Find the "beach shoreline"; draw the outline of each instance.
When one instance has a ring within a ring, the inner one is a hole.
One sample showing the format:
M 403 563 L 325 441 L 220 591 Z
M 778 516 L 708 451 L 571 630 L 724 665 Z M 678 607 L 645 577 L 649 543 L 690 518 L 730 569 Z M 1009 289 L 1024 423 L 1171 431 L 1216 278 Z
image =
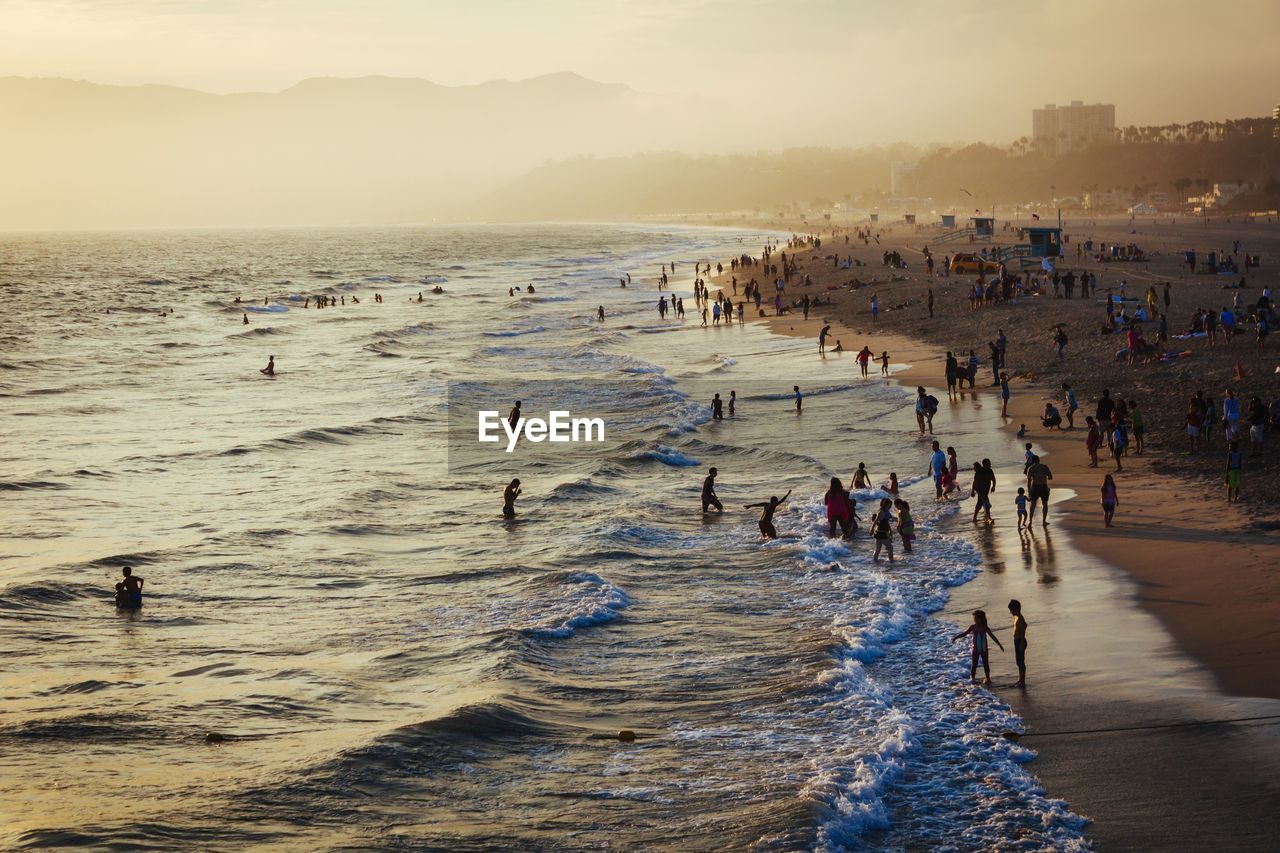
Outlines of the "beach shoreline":
M 1094 497 L 1109 466 L 1104 458 L 1097 470 L 1089 468 L 1084 443 L 1084 416 L 1094 405 L 1081 390 L 1075 430 L 1051 431 L 1040 427 L 1039 414 L 1046 399 L 1059 403 L 1060 389 L 1034 370 L 1019 366 L 1020 353 L 1011 357 L 1011 400 L 1005 430 L 1028 424 L 1028 438 L 1054 472 L 1054 491 L 1083 499 L 1055 500 L 1053 522 L 1069 529 L 1082 550 L 1128 573 L 1139 585 L 1138 604 L 1158 617 L 1185 652 L 1210 668 L 1224 691 L 1234 695 L 1280 699 L 1280 683 L 1273 676 L 1280 668 L 1280 537 L 1254 524 L 1259 515 L 1275 517 L 1268 505 L 1226 504 L 1220 490 L 1210 488 L 1204 477 L 1192 478 L 1164 469 L 1171 453 L 1157 446 L 1141 457 L 1128 454 L 1123 477 L 1117 474 L 1121 502 L 1114 528 L 1103 528 Z M 813 309 L 809 321 L 798 314 L 756 317 L 776 333 L 815 339 L 821 325 L 832 324 L 832 337 L 845 341 L 850 358 L 865 343 L 878 353 L 888 347 L 894 364 L 911 363 L 908 369 L 895 369 L 893 378 L 929 387 L 945 401 L 942 338 L 954 336 L 954 327 L 924 335 L 903 330 L 892 308 L 881 311 L 879 322 L 872 324 L 862 291 L 907 292 L 918 311 L 926 287 L 934 287 L 939 317 L 950 313 L 959 327 L 969 316 L 960 291 L 973 282 L 972 277 L 925 278 L 879 283 L 851 292 L 826 277 L 829 242 L 817 249 L 787 250 L 798 265 L 798 275 L 814 274 L 815 282 L 808 290 L 793 282 L 786 295 L 789 302 L 806 292 L 836 301 Z M 849 248 L 837 242 L 836 250 L 864 260 L 865 266 L 836 271 L 836 277 L 880 275 L 879 245 Z M 999 405 L 985 369 L 980 369 L 976 387 L 962 392 Z M 922 259 L 914 237 L 888 237 L 883 247 L 904 246 Z M 1200 568 L 1221 565 L 1224 558 L 1232 564 L 1232 584 Z M 1002 318 L 1016 338 L 1023 324 L 1014 316 Z M 729 290 L 731 270 L 710 283 Z
M 1274 537 L 1249 531 L 1248 515 L 1224 504 L 1198 481 L 1151 469 L 1153 456 L 1124 458 L 1125 474 L 1139 473 L 1141 487 L 1122 487 L 1120 513 L 1113 528 L 1103 528 L 1095 495 L 1108 461 L 1091 470 L 1083 444 L 1085 399 L 1073 430 L 1046 431 L 1037 417 L 1054 388 L 1043 379 L 1022 374 L 1012 384 L 1009 415 L 998 428 L 1008 437 L 1025 422 L 1034 448 L 1054 471 L 1050 526 L 1023 537 L 1014 531 L 1012 497 L 1020 482 L 1021 460 L 994 460 L 1002 480 L 993 498 L 997 525 L 972 524 L 967 499 L 943 529 L 973 539 L 984 555 L 981 574 L 954 590 L 941 616 L 963 628 L 972 609 L 986 608 L 995 625 L 1007 623 L 1003 602 L 1017 596 L 1030 619 L 1029 689 L 1011 687 L 1009 655 L 992 661 L 1001 673 L 990 690 L 1022 716 L 1036 758 L 1032 770 L 1047 790 L 1093 822 L 1086 835 L 1104 848 L 1250 849 L 1280 833 L 1280 820 L 1272 806 L 1280 789 L 1280 738 L 1272 722 L 1211 724 L 1206 721 L 1280 715 L 1280 687 L 1273 677 L 1280 654 L 1275 632 Z M 814 340 L 823 324 L 831 326 L 826 358 L 849 359 L 850 377 L 857 377 L 856 353 L 865 344 L 891 354 L 892 379 L 907 387 L 922 384 L 943 403 L 935 431 L 945 436 L 947 411 L 943 351 L 938 344 L 859 318 L 846 300 L 813 308 L 807 321 L 800 313 L 753 317 L 776 334 Z M 973 390 L 965 389 L 953 407 L 999 407 L 998 389 L 985 384 L 981 372 Z M 1225 548 L 1237 576 L 1259 589 L 1204 578 L 1203 567 L 1221 565 Z M 711 289 L 731 287 L 727 273 L 710 281 Z M 803 275 L 821 249 L 801 255 Z M 1205 790 L 1205 777 L 1233 780 Z M 788 301 L 807 291 L 791 286 Z M 1196 720 L 1206 725 L 1162 727 Z M 845 346 L 840 354 L 831 353 L 836 339 Z

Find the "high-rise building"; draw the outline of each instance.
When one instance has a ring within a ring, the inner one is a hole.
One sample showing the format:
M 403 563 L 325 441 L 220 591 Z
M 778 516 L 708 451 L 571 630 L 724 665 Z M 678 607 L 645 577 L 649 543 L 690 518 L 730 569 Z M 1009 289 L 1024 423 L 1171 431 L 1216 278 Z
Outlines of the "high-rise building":
M 917 166 L 916 161 L 899 161 L 891 164 L 890 173 L 891 195 L 900 198 L 910 196 L 914 191 L 914 176 Z
M 1115 107 L 1111 104 L 1100 104 L 1086 105 L 1080 101 L 1074 101 L 1068 106 L 1047 105 L 1042 109 L 1034 109 L 1032 117 L 1032 139 L 1043 147 L 1060 154 L 1095 140 L 1109 141 L 1115 137 Z
M 1277 104 L 1273 109 L 1272 115 L 1273 121 L 1273 138 L 1280 138 L 1280 104 Z

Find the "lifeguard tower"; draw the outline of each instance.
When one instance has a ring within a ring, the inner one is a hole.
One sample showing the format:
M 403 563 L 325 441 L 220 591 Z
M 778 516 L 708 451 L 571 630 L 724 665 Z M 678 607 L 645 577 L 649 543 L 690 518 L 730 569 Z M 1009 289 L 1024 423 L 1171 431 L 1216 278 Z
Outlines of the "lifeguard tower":
M 916 214 L 904 214 L 904 220 L 905 224 L 912 225 L 916 224 L 917 217 Z
M 941 217 L 941 227 L 950 229 L 955 227 L 956 222 L 956 218 L 954 214 L 943 214 Z
M 973 236 L 976 238 L 984 238 L 993 237 L 995 232 L 995 218 L 994 217 L 973 217 L 974 229 Z
M 1042 226 L 1025 227 L 1024 230 L 1030 250 L 1030 256 L 1039 258 L 1048 257 L 1060 257 L 1062 253 L 1062 227 Z
M 870 213 L 869 218 L 870 222 L 874 223 L 878 223 L 879 219 L 879 213 Z

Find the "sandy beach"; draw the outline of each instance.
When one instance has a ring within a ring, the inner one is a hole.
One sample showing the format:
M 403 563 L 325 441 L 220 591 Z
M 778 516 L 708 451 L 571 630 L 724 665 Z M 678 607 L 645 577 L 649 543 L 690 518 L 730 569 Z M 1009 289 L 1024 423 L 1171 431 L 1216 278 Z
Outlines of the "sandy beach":
M 798 314 L 766 318 L 776 332 L 813 337 L 825 322 L 853 353 L 867 343 L 877 354 L 888 347 L 895 363 L 909 362 L 913 368 L 898 378 L 945 390 L 943 358 L 946 351 L 984 353 L 1002 329 L 1009 341 L 1006 359 L 1012 391 L 1007 430 L 1026 423 L 1029 438 L 1054 471 L 1055 502 L 1067 489 L 1081 498 L 1055 507 L 1056 521 L 1069 527 L 1084 550 L 1128 571 L 1141 584 L 1141 604 L 1159 617 L 1184 650 L 1209 666 L 1225 690 L 1234 694 L 1280 698 L 1280 644 L 1276 522 L 1280 491 L 1268 486 L 1280 468 L 1274 442 L 1258 457 L 1246 456 L 1246 486 L 1241 503 L 1227 505 L 1221 485 L 1227 450 L 1219 439 L 1198 454 L 1187 454 L 1181 416 L 1186 399 L 1201 389 L 1221 400 L 1221 389 L 1232 386 L 1244 401 L 1259 393 L 1268 405 L 1277 393 L 1275 352 L 1258 352 L 1248 333 L 1212 350 L 1201 342 L 1186 342 L 1194 354 L 1173 364 L 1127 365 L 1113 357 L 1120 336 L 1096 335 L 1105 310 L 1092 299 L 1028 298 L 1013 304 L 970 310 L 967 295 L 973 276 L 927 277 L 921 251 L 936 232 L 901 229 L 881 232 L 880 244 L 845 243 L 842 234 L 796 256 L 800 274 L 813 276 L 808 289 L 792 284 L 788 297 L 796 300 L 804 291 L 834 303 L 813 310 L 807 322 Z M 1066 229 L 1099 241 L 1139 242 L 1151 259 L 1145 264 L 1064 263 L 1063 268 L 1094 271 L 1101 294 L 1126 277 L 1132 295 L 1148 282 L 1171 281 L 1170 334 L 1195 308 L 1231 298 L 1215 276 L 1205 280 L 1180 271 L 1181 247 L 1203 251 L 1241 238 L 1265 265 L 1252 276 L 1252 299 L 1277 278 L 1280 226 L 1261 224 L 1183 222 L 1129 227 L 1128 219 Z M 1141 403 L 1147 422 L 1147 448 L 1142 457 L 1130 452 L 1116 476 L 1121 503 L 1113 528 L 1103 528 L 1097 495 L 1108 464 L 1089 469 L 1084 424 L 1103 387 Z M 1060 405 L 1062 381 L 1070 381 L 1081 403 L 1074 430 L 1044 430 L 1038 419 L 1048 399 Z M 1071 330 L 1066 363 L 1058 366 L 1049 343 L 1049 328 L 1060 321 Z M 961 392 L 1000 405 L 984 360 L 974 389 Z M 881 253 L 895 248 L 903 253 L 909 269 L 892 272 L 881 264 Z M 833 270 L 830 258 L 835 253 L 861 259 L 867 266 Z M 884 307 L 873 327 L 867 303 L 877 293 Z M 1229 566 L 1231 583 L 1203 566 Z M 934 289 L 934 318 L 927 316 L 926 289 Z M 1245 371 L 1245 380 L 1236 379 L 1236 360 Z

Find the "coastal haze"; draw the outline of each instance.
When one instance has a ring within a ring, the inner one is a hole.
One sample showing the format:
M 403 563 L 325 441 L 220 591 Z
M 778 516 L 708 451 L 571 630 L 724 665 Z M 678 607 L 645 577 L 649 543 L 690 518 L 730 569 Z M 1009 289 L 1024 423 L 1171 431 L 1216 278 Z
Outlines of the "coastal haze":
M 748 0 L 412 2 L 408 0 L 0 0 L 0 471 L 0 849 L 1256 850 L 1280 836 L 1280 490 L 1280 374 L 1272 293 L 1280 283 L 1280 6 L 1274 3 Z M 602 425 L 589 442 L 541 442 L 516 428 L 478 440 L 481 412 L 525 426 L 558 413 Z M 1030 524 L 1018 516 L 1020 490 L 1032 492 Z
M 1202 4 L 990 2 L 928 3 L 588 2 L 440 4 L 387 0 L 375 3 L 55 2 L 12 0 L 0 8 L 0 179 L 0 227 L 8 229 L 395 223 L 455 220 L 602 216 L 739 209 L 889 189 L 889 165 L 937 147 L 980 142 L 1005 146 L 1029 134 L 1031 108 L 1078 99 L 1116 103 L 1119 125 L 1138 127 L 1267 115 L 1276 98 L 1268 34 L 1280 27 L 1276 4 L 1244 0 L 1223 11 L 1226 36 L 1202 44 Z M 821 190 L 790 198 L 784 185 L 747 197 L 735 183 L 804 176 L 784 161 L 689 163 L 671 155 L 750 154 L 818 146 L 851 152 Z M 605 197 L 577 200 L 581 187 L 604 183 Z M 595 167 L 572 160 L 653 157 Z M 548 176 L 519 179 L 541 166 L 559 163 Z M 738 176 L 711 181 L 697 176 L 719 171 Z

